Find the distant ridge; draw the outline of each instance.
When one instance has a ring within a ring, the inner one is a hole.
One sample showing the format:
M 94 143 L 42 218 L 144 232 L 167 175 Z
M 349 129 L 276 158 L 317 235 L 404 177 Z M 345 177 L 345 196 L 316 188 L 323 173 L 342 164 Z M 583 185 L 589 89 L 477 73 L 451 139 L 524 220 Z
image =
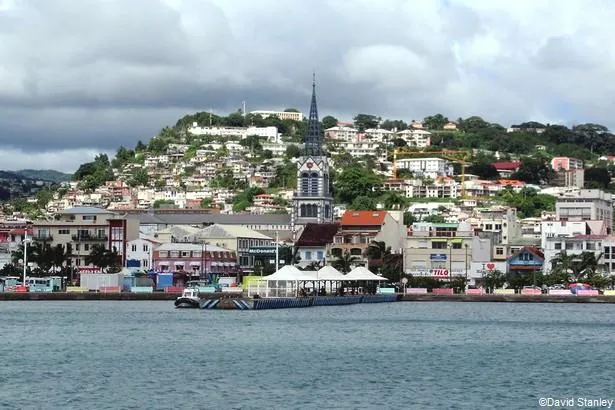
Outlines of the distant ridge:
M 34 180 L 49 181 L 49 182 L 58 183 L 70 181 L 72 174 L 69 174 L 54 170 L 45 170 L 25 169 L 23 170 L 14 171 L 11 172 L 22 177 Z

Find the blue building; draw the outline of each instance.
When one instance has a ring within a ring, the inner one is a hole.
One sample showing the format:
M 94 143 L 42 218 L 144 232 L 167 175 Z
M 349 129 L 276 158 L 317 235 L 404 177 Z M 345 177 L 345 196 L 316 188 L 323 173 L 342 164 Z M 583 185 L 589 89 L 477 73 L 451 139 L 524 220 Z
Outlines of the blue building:
M 525 246 L 512 255 L 507 260 L 507 264 L 508 272 L 513 273 L 521 273 L 541 271 L 543 269 L 544 259 L 544 255 L 537 247 L 529 246 Z

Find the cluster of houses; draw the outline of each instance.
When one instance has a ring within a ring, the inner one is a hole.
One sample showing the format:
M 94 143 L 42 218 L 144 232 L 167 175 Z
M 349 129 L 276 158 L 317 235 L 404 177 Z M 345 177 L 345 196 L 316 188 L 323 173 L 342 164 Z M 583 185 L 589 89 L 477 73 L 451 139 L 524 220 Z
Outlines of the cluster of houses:
M 613 205 L 611 195 L 599 190 L 578 189 L 560 193 L 557 197 L 555 212 L 545 212 L 537 218 L 519 218 L 515 208 L 503 206 L 480 207 L 471 199 L 458 204 L 442 202 L 414 204 L 407 210 L 417 216 L 443 215 L 445 223 L 420 222 L 404 225 L 402 210 L 346 211 L 331 223 L 307 224 L 300 229 L 294 242 L 290 215 L 281 214 L 259 215 L 247 214 L 235 215 L 176 209 L 116 211 L 92 207 L 74 207 L 59 212 L 49 219 L 32 221 L 20 220 L 5 220 L 0 223 L 0 264 L 10 263 L 10 255 L 27 236 L 31 241 L 66 245 L 70 244 L 71 254 L 67 264 L 83 272 L 99 271 L 98 267 L 86 263 L 86 258 L 94 244 L 102 244 L 118 253 L 118 265 L 162 272 L 183 272 L 196 276 L 208 273 L 234 277 L 256 272 L 263 261 L 275 263 L 276 246 L 292 246 L 297 264 L 304 267 L 312 264 L 323 265 L 343 256 L 347 252 L 352 255 L 354 266 L 371 264 L 366 249 L 375 242 L 383 242 L 392 254 L 401 254 L 403 265 L 400 271 L 410 275 L 438 278 L 465 276 L 470 284 L 480 284 L 486 273 L 495 270 L 505 272 L 550 271 L 553 258 L 564 249 L 568 254 L 594 252 L 606 274 L 615 270 L 615 237 L 613 233 Z

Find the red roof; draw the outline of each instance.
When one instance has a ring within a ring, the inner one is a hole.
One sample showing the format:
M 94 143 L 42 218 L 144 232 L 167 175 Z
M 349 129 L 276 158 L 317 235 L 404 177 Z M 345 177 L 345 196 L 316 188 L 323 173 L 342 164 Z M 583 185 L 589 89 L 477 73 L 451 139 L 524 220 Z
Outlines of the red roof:
M 323 246 L 332 243 L 334 237 L 338 230 L 339 225 L 336 223 L 325 223 L 321 224 L 311 223 L 307 223 L 304 229 L 296 244 L 298 246 Z
M 524 247 L 520 249 L 508 258 L 508 260 L 510 260 L 517 255 L 518 255 L 524 252 L 528 252 L 541 259 L 544 260 L 544 255 L 543 253 L 538 247 L 534 246 L 524 246 Z
M 341 219 L 341 225 L 376 225 L 380 226 L 384 224 L 384 220 L 387 213 L 386 211 L 355 211 L 347 210 L 343 215 Z
M 492 164 L 498 171 L 503 170 L 508 170 L 513 171 L 517 170 L 520 166 L 521 165 L 521 161 L 501 161 L 499 162 L 495 162 Z

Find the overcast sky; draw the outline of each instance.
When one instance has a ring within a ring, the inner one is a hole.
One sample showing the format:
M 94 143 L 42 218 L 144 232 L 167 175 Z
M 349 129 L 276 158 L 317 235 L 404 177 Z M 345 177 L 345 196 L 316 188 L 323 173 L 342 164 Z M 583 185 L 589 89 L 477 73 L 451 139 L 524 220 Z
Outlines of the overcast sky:
M 557 123 L 598 122 L 614 128 L 615 60 L 615 0 L 500 1 L 488 0 L 257 0 L 0 0 L 0 169 L 51 168 L 70 172 L 100 151 L 114 152 L 121 145 L 133 147 L 139 139 L 146 141 L 164 126 L 191 112 L 212 110 L 220 115 L 237 110 L 245 99 L 248 110 L 298 108 L 307 115 L 312 71 L 317 71 L 319 113 L 349 120 L 359 112 L 408 121 L 439 112 L 451 118 L 478 115 L 503 125 L 530 120 Z

